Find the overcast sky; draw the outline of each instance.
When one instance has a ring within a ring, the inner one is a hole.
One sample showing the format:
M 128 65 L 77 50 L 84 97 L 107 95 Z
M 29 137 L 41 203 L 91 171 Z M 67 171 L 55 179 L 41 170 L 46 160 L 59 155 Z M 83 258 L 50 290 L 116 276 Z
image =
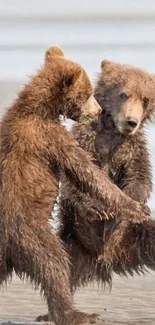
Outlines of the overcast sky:
M 43 16 L 61 16 L 70 15 L 78 16 L 85 15 L 83 16 L 96 15 L 123 15 L 121 14 L 130 15 L 155 15 L 155 0 L 132 0 L 128 1 L 124 0 L 66 0 L 6 0 L 0 0 L 0 16 L 10 16 L 14 17 L 21 16 L 32 16 L 36 15 Z

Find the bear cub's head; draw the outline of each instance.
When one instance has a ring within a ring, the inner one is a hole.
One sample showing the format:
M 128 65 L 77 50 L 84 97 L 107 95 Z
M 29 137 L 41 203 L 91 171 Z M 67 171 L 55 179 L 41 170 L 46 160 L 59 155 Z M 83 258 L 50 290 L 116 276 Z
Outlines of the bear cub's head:
M 102 108 L 102 116 L 105 123 L 105 127 L 110 128 L 116 128 L 118 132 L 124 135 L 132 135 L 136 133 L 141 127 L 146 120 L 150 119 L 155 109 L 155 78 L 150 74 L 146 72 L 139 68 L 127 65 L 123 65 L 105 60 L 101 64 L 101 71 L 95 90 L 95 97 Z
M 43 100 L 46 107 L 51 113 L 57 117 L 61 114 L 67 117 L 77 121 L 83 115 L 91 117 L 94 117 L 101 113 L 101 108 L 95 99 L 93 95 L 93 91 L 91 83 L 85 71 L 80 65 L 65 58 L 62 50 L 57 46 L 53 46 L 48 48 L 45 54 L 45 63 L 36 78 L 38 78 L 38 83 L 35 79 L 34 88 L 37 83 L 40 87 L 43 96 Z

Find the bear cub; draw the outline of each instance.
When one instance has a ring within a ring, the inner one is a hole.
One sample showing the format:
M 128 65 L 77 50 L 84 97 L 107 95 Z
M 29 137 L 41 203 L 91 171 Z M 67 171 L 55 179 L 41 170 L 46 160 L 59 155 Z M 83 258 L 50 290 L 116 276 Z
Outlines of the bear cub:
M 95 89 L 95 97 L 102 108 L 102 113 L 96 121 L 83 118 L 79 124 L 73 127 L 72 133 L 82 148 L 91 153 L 94 161 L 114 184 L 124 193 L 138 202 L 146 204 L 151 192 L 152 187 L 151 176 L 151 171 L 146 140 L 144 130 L 144 125 L 151 117 L 155 110 L 155 79 L 153 75 L 146 72 L 141 69 L 127 65 L 123 65 L 105 60 L 102 63 L 102 70 L 98 77 Z M 148 229 L 155 233 L 153 221 L 151 220 L 140 225 L 129 225 L 128 212 L 125 221 L 120 220 L 119 214 L 112 220 L 104 220 L 87 223 L 88 216 L 95 215 L 102 213 L 103 206 L 101 206 L 100 201 L 95 199 L 75 188 L 64 175 L 62 179 L 62 189 L 60 199 L 60 209 L 58 217 L 61 223 L 59 233 L 62 239 L 66 244 L 73 263 L 72 272 L 72 286 L 75 288 L 79 285 L 86 283 L 90 280 L 97 279 L 103 282 L 108 282 L 111 278 L 111 269 L 120 274 L 133 274 L 134 270 L 138 272 L 144 269 L 145 265 L 153 267 L 151 260 L 151 253 L 153 245 L 153 241 L 149 240 L 150 251 L 142 249 L 143 245 L 147 246 L 147 241 L 143 243 L 142 234 L 145 234 L 145 241 L 148 236 Z M 111 267 L 105 270 L 104 266 L 110 263 Z M 134 214 L 134 210 L 130 207 L 131 214 Z M 108 213 L 106 207 L 103 213 Z

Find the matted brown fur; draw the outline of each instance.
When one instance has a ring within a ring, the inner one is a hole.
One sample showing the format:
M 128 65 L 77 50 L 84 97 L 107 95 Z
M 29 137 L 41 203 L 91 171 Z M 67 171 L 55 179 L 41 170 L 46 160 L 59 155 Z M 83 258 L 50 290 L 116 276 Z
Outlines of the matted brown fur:
M 152 76 L 139 68 L 116 64 L 112 62 L 104 61 L 102 64 L 102 71 L 98 78 L 97 84 L 95 90 L 95 96 L 103 110 L 102 115 L 95 121 L 84 119 L 77 125 L 73 127 L 73 134 L 75 138 L 79 143 L 81 147 L 92 154 L 93 160 L 104 172 L 121 190 L 139 202 L 146 203 L 152 189 L 151 178 L 151 172 L 146 139 L 144 134 L 143 125 L 151 116 L 155 109 L 155 82 Z M 155 221 L 151 220 L 138 224 L 134 224 L 119 220 L 119 215 L 114 219 L 89 222 L 89 219 L 94 219 L 103 212 L 109 214 L 105 206 L 105 210 L 99 201 L 83 193 L 74 186 L 66 176 L 63 176 L 61 180 L 62 184 L 60 197 L 58 218 L 61 223 L 59 233 L 71 257 L 72 264 L 71 271 L 71 287 L 73 292 L 78 286 L 85 285 L 90 281 L 96 280 L 102 284 L 112 284 L 112 275 L 113 271 L 121 275 L 134 275 L 134 272 L 140 273 L 145 271 L 146 266 L 155 270 Z M 99 258 L 105 251 L 106 246 L 106 264 L 102 256 L 100 261 Z M 48 314 L 39 318 L 39 320 L 48 319 Z M 129 219 L 134 212 L 131 206 L 131 213 Z
M 81 147 L 91 153 L 94 157 L 94 161 L 122 191 L 139 202 L 147 203 L 146 202 L 150 195 L 152 187 L 151 180 L 151 171 L 146 140 L 143 127 L 144 123 L 149 119 L 154 112 L 155 108 L 155 81 L 152 75 L 140 69 L 126 65 L 122 65 L 107 61 L 102 63 L 102 72 L 99 76 L 95 90 L 95 97 L 103 109 L 102 115 L 96 122 L 92 121 L 84 120 L 78 125 L 73 128 L 73 133 L 76 140 L 80 143 Z M 60 198 L 60 211 L 58 217 L 61 223 L 60 232 L 61 237 L 66 244 L 72 258 L 73 265 L 72 270 L 72 285 L 75 289 L 78 285 L 85 284 L 91 280 L 95 279 L 104 283 L 111 281 L 111 272 L 113 271 L 121 275 L 133 274 L 145 271 L 145 266 L 155 269 L 155 223 L 152 219 L 139 225 L 134 225 L 124 221 L 120 221 L 119 215 L 113 220 L 88 222 L 88 215 L 95 215 L 101 213 L 102 207 L 99 200 L 91 199 L 89 195 L 85 195 L 75 188 L 65 176 L 62 181 L 62 190 Z M 129 107 L 128 100 L 131 104 L 130 109 L 127 116 L 125 107 Z M 137 124 L 126 123 L 137 118 Z M 98 260 L 99 255 L 103 255 L 103 260 Z M 131 212 L 134 212 L 131 207 Z
M 30 80 L 19 94 L 17 99 L 7 111 L 2 119 L 0 131 L 0 215 L 0 286 L 12 276 L 13 269 L 20 278 L 28 278 L 36 287 L 40 287 L 48 306 L 50 320 L 54 320 L 56 324 L 70 325 L 83 323 L 87 321 L 91 323 L 96 321 L 98 315 L 94 314 L 90 315 L 74 310 L 72 302 L 69 279 L 70 272 L 68 256 L 64 249 L 60 239 L 56 235 L 48 223 L 48 218 L 52 210 L 58 194 L 59 172 L 64 169 L 71 179 L 77 177 L 79 184 L 81 177 L 88 190 L 93 193 L 97 187 L 93 185 L 93 175 L 95 180 L 95 171 L 91 177 L 92 164 L 89 158 L 81 149 L 66 130 L 60 125 L 59 114 L 78 120 L 81 114 L 93 116 L 98 114 L 101 110 L 94 98 L 91 84 L 84 70 L 79 65 L 64 58 L 62 50 L 57 47 L 52 47 L 47 50 L 43 67 Z M 78 162 L 79 154 L 85 162 L 81 169 Z M 82 174 L 87 165 L 88 169 L 90 164 L 90 171 L 86 176 Z M 96 176 L 98 179 L 99 173 L 97 168 Z
M 58 236 L 52 231 L 48 222 L 48 218 L 52 210 L 58 194 L 58 188 L 60 176 L 60 170 L 64 172 L 70 181 L 79 189 L 101 199 L 102 205 L 106 200 L 106 205 L 109 212 L 114 208 L 116 215 L 121 207 L 122 215 L 128 212 L 130 205 L 135 211 L 135 219 L 144 220 L 150 215 L 147 207 L 143 213 L 143 206 L 122 193 L 117 187 L 110 182 L 97 166 L 93 165 L 90 155 L 86 153 L 60 123 L 59 118 L 60 113 L 77 121 L 80 116 L 97 116 L 101 109 L 94 98 L 91 84 L 84 70 L 77 64 L 64 58 L 62 50 L 57 47 L 51 47 L 46 52 L 44 65 L 30 80 L 19 94 L 16 100 L 7 111 L 2 120 L 0 132 L 0 184 L 1 188 L 0 195 L 0 209 L 1 213 L 0 224 L 1 245 L 0 252 L 0 286 L 12 276 L 13 269 L 20 278 L 27 277 L 37 287 L 39 286 L 47 302 L 49 313 L 49 319 L 60 325 L 70 325 L 96 321 L 97 315 L 89 315 L 75 311 L 73 307 L 69 280 L 70 274 L 69 259 Z

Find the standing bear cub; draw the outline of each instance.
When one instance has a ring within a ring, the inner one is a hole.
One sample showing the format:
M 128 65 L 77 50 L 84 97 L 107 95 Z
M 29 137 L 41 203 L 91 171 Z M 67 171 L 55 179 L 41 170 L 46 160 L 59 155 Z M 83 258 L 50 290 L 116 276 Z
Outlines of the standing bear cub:
M 143 220 L 149 216 L 149 211 L 140 204 L 125 195 L 113 184 L 106 177 L 91 161 L 90 157 L 78 144 L 59 122 L 60 113 L 77 121 L 82 114 L 93 117 L 99 113 L 101 109 L 94 98 L 91 84 L 84 70 L 77 64 L 64 58 L 62 50 L 57 47 L 51 47 L 46 53 L 44 66 L 30 80 L 19 94 L 17 99 L 7 111 L 2 119 L 0 131 L 0 209 L 1 213 L 0 222 L 0 236 L 1 240 L 0 251 L 0 285 L 6 282 L 14 270 L 20 278 L 27 277 L 37 287 L 39 286 L 47 302 L 49 313 L 49 319 L 60 325 L 74 325 L 86 322 L 96 322 L 96 315 L 89 315 L 75 311 L 73 307 L 69 281 L 70 277 L 68 256 L 64 249 L 60 239 L 51 228 L 47 221 L 52 210 L 58 194 L 60 171 L 63 171 L 72 184 L 78 188 L 101 200 L 102 204 L 106 201 L 106 205 L 109 212 L 114 209 L 116 214 L 121 210 L 123 216 L 132 208 L 138 220 Z
M 82 119 L 80 123 L 73 127 L 72 133 L 82 148 L 91 153 L 95 163 L 102 169 L 112 182 L 117 185 L 124 193 L 138 202 L 146 204 L 151 192 L 152 187 L 151 180 L 151 172 L 146 140 L 144 132 L 144 125 L 151 117 L 155 110 L 155 80 L 154 76 L 138 68 L 107 61 L 102 61 L 102 71 L 99 75 L 95 90 L 95 97 L 102 108 L 102 114 L 95 122 L 88 119 Z M 145 270 L 145 266 L 155 269 L 155 223 L 152 219 L 141 224 L 133 224 L 128 222 L 128 215 L 126 215 L 126 221 L 121 221 L 118 214 L 113 220 L 98 220 L 91 223 L 88 222 L 88 216 L 94 216 L 94 220 L 97 214 L 108 213 L 107 209 L 103 210 L 100 200 L 93 199 L 76 188 L 64 175 L 62 179 L 62 189 L 60 199 L 60 210 L 58 216 L 61 225 L 59 232 L 60 236 L 64 242 L 71 257 L 72 263 L 72 288 L 86 284 L 88 281 L 96 279 L 103 282 L 111 282 L 112 278 L 111 270 L 113 270 L 120 275 L 131 274 Z M 106 267 L 107 263 L 112 266 L 108 268 Z M 134 213 L 132 206 L 130 211 Z

